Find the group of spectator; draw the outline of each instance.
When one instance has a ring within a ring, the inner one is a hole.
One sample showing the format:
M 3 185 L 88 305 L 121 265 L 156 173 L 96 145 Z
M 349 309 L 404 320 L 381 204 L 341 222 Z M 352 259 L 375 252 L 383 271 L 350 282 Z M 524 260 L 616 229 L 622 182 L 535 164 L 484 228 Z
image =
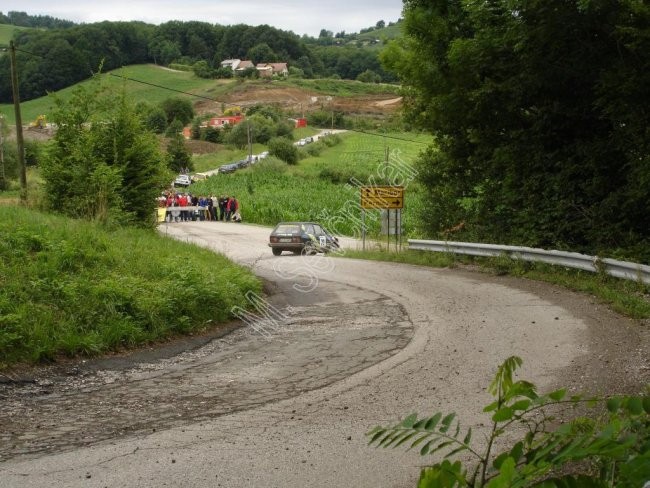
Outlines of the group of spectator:
M 159 197 L 159 207 L 167 207 L 166 221 L 171 222 L 181 222 L 195 220 L 222 221 L 242 222 L 241 214 L 239 210 L 239 203 L 234 196 L 200 196 L 182 193 L 166 192 Z M 188 209 L 185 207 L 197 207 L 193 209 Z M 174 207 L 180 207 L 176 211 Z

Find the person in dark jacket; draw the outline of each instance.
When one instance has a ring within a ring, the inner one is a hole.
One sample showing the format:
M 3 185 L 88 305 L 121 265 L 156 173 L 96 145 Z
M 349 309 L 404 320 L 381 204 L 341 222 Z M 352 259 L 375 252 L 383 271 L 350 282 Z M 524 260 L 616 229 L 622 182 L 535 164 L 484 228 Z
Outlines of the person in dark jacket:
M 224 196 L 220 196 L 219 199 L 220 219 L 222 221 L 226 220 L 226 207 L 228 199 L 228 197 Z

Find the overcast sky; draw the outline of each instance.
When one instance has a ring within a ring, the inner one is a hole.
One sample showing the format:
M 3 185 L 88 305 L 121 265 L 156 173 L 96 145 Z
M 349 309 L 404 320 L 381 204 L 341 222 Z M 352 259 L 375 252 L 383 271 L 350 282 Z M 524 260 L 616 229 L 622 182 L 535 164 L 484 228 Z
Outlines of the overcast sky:
M 252 0 L 110 0 L 104 1 L 44 0 L 2 0 L 0 8 L 3 13 L 14 11 L 26 12 L 31 15 L 46 15 L 79 23 L 91 23 L 105 20 L 118 21 L 138 20 L 153 24 L 158 24 L 173 20 L 194 20 L 223 25 L 242 24 L 253 25 L 266 24 L 301 35 L 317 36 L 322 28 L 336 33 L 342 31 L 350 33 L 375 25 L 377 21 L 394 22 L 401 16 L 402 0 L 294 0 L 274 1 Z

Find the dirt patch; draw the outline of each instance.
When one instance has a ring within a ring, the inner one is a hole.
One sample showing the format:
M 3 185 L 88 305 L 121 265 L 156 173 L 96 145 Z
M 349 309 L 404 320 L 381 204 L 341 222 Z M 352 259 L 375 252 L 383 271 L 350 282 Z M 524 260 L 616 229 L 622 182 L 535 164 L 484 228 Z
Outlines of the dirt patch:
M 205 141 L 189 139 L 190 140 L 185 140 L 186 148 L 194 155 L 198 155 L 212 153 L 222 150 L 225 147 L 222 145 L 213 143 Z
M 334 110 L 350 115 L 368 114 L 375 115 L 389 114 L 401 108 L 401 98 L 396 98 L 394 94 L 362 95 L 349 97 L 329 96 L 317 92 L 294 87 L 271 85 L 259 85 L 245 84 L 236 88 L 230 93 L 223 97 L 223 102 L 229 106 L 238 105 L 244 109 L 259 104 L 274 105 L 286 110 L 293 111 L 297 114 L 307 113 L 317 110 Z M 199 114 L 221 113 L 223 103 L 203 100 L 195 103 L 195 111 Z

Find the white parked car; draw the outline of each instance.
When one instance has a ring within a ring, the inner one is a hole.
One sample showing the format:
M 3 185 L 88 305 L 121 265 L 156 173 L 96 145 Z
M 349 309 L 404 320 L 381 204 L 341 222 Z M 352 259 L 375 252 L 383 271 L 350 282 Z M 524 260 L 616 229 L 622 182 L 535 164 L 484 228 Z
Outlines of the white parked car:
M 175 179 L 174 184 L 174 186 L 189 186 L 192 182 L 189 176 L 185 174 L 181 174 Z

